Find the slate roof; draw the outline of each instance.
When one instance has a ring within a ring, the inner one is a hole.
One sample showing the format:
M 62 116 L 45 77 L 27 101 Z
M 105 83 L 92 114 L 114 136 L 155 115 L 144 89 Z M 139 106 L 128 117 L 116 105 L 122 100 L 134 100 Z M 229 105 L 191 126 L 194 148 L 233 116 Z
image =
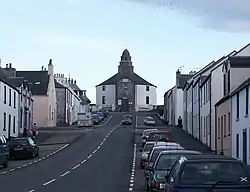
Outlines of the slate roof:
M 55 84 L 55 88 L 61 88 L 66 89 L 66 87 L 55 80 L 54 79 Z
M 97 87 L 103 85 L 110 85 L 115 84 L 120 80 L 124 78 L 130 79 L 133 82 L 138 85 L 147 85 L 156 87 L 158 87 L 150 83 L 135 73 L 132 73 L 132 75 L 124 75 L 117 73 L 105 81 L 98 85 L 95 86 Z
M 16 76 L 19 77 L 23 77 L 25 82 L 27 82 L 31 84 L 31 91 L 33 95 L 47 95 L 47 91 L 49 82 L 49 78 L 48 71 L 16 71 Z
M 0 67 L 0 81 L 1 81 L 8 85 L 19 92 L 20 91 L 16 88 L 15 81 L 14 83 L 13 79 L 10 79 L 11 75 L 9 72 Z
M 179 81 L 179 85 L 176 87 L 179 88 L 183 89 L 186 83 L 193 75 L 185 74 L 180 74 L 179 78 L 178 76 Z

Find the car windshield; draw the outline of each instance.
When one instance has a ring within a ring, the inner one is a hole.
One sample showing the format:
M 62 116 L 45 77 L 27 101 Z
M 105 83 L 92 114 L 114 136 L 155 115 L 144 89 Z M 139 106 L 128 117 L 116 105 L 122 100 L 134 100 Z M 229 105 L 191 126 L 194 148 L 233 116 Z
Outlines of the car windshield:
M 180 181 L 181 183 L 204 184 L 214 184 L 216 185 L 228 183 L 235 184 L 248 184 L 248 177 L 247 179 L 248 174 L 246 170 L 241 163 L 235 162 L 230 162 L 216 161 L 212 162 L 207 161 L 209 162 L 203 162 L 187 163 L 184 167 L 182 172 L 180 176 Z
M 148 144 L 147 143 L 144 147 L 143 152 L 147 152 L 151 151 L 154 146 L 154 144 L 152 143 Z
M 154 150 L 150 160 L 151 162 L 155 162 L 158 156 L 162 151 L 167 150 L 163 148 L 161 149 L 156 149 Z
M 10 145 L 29 145 L 29 143 L 27 139 L 14 139 L 16 140 L 12 140 L 10 143 Z
M 146 119 L 149 121 L 154 121 L 154 118 L 150 117 Z
M 149 136 L 149 135 L 152 131 L 151 130 L 147 130 L 146 132 L 145 130 L 143 135 L 148 136 Z
M 169 133 L 151 133 L 149 136 L 149 141 L 165 141 L 165 142 L 169 141 L 170 135 Z
M 164 154 L 160 155 L 160 156 L 156 165 L 156 169 L 159 170 L 170 170 L 172 166 L 179 157 L 184 156 L 195 155 L 197 154 L 185 153 L 180 153 L 176 152 L 174 153 Z

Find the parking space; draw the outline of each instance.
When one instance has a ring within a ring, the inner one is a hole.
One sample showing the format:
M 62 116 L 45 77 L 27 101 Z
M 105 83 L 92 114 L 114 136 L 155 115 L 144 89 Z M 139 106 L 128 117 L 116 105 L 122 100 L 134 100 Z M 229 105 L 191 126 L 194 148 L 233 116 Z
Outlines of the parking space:
M 168 131 L 173 135 L 175 141 L 180 144 L 185 148 L 187 149 L 199 151 L 203 153 L 210 154 L 211 154 L 211 151 L 197 140 L 188 135 L 187 133 L 180 129 L 175 127 L 168 127 L 165 125 L 163 123 L 157 116 L 152 116 L 156 119 L 156 124 L 155 128 Z M 144 173 L 143 169 L 140 168 L 140 160 L 141 154 L 140 149 L 142 149 L 142 145 L 141 140 L 142 142 L 141 134 L 143 130 L 148 128 L 148 126 L 145 126 L 143 121 L 146 116 L 148 116 L 148 114 L 144 115 L 142 115 L 136 117 L 137 121 L 135 128 L 135 142 L 137 147 L 136 152 L 137 150 L 136 161 L 136 170 L 135 174 L 133 191 L 136 192 L 141 192 L 145 191 L 145 186 Z
M 39 157 L 34 158 L 30 159 L 11 160 L 9 162 L 8 168 L 0 168 L 0 174 L 5 173 L 11 171 L 13 171 L 22 167 L 24 167 L 24 165 L 30 165 L 35 161 L 41 161 L 38 159 L 42 159 L 48 155 L 49 155 L 65 146 L 65 144 L 59 144 L 57 145 L 46 145 L 40 146 L 39 153 Z

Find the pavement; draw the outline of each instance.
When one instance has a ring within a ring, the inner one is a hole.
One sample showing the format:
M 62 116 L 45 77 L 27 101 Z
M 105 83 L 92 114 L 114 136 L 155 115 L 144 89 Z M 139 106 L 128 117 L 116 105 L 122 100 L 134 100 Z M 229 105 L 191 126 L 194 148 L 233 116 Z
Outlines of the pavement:
M 70 191 L 77 192 L 115 192 L 144 191 L 144 181 L 143 172 L 140 168 L 139 163 L 140 154 L 139 150 L 141 145 L 140 136 L 140 132 L 146 128 L 143 124 L 144 116 L 154 116 L 154 114 L 145 112 L 141 113 L 128 113 L 133 115 L 133 125 L 121 125 L 122 116 L 125 113 L 112 113 L 113 118 L 106 124 L 99 128 L 94 128 L 86 134 L 82 134 L 76 141 L 70 144 L 62 144 L 52 155 L 48 154 L 39 160 L 31 160 L 32 162 L 21 168 L 17 168 L 13 171 L 8 171 L 0 175 L 0 187 L 1 191 L 10 192 L 66 192 Z M 204 150 L 202 146 L 198 146 L 197 141 L 189 137 L 185 132 L 171 128 L 167 128 L 155 114 L 157 129 L 167 129 L 173 132 L 175 139 L 179 141 L 191 148 Z M 43 145 L 49 148 L 57 145 Z

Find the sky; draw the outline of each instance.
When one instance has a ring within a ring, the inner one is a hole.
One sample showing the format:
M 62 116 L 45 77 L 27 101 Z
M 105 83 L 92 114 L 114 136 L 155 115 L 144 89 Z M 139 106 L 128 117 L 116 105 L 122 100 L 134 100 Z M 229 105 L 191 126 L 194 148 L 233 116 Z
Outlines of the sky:
M 184 66 L 181 73 L 187 73 L 192 70 L 197 70 L 227 54 L 234 50 L 238 50 L 250 42 L 250 0 L 244 0 L 219 0 L 103 0 L 45 0 L 41 1 L 27 0 L 10 0 L 1 2 L 0 33 L 0 57 L 3 68 L 7 62 L 19 70 L 40 70 L 42 66 L 47 67 L 48 62 L 51 58 L 55 67 L 54 72 L 63 74 L 67 77 L 73 78 L 81 89 L 86 89 L 88 97 L 95 103 L 95 86 L 110 77 L 117 72 L 122 51 L 127 48 L 131 54 L 135 72 L 148 81 L 157 86 L 157 104 L 163 104 L 163 96 L 166 91 L 175 85 L 175 73 L 179 66 Z

